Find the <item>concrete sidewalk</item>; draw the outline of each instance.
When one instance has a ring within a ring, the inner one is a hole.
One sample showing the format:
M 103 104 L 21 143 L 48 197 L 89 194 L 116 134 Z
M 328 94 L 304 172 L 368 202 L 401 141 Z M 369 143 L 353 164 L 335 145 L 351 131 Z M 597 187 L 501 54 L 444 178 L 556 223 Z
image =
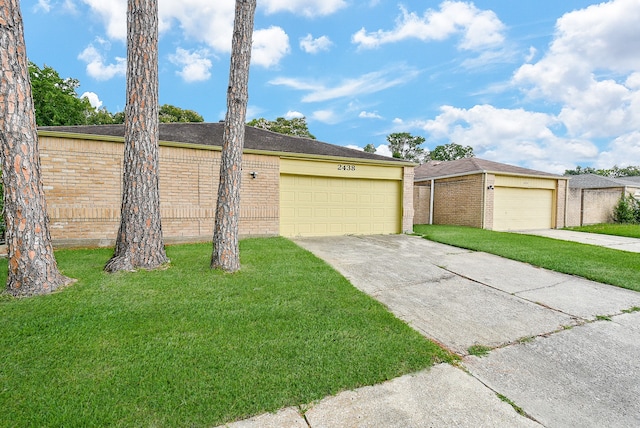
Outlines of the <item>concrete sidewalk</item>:
M 614 249 L 632 252 L 636 252 L 640 253 L 640 239 L 627 237 L 581 232 L 568 230 L 552 229 L 546 229 L 542 230 L 531 230 L 511 231 L 517 233 L 527 234 L 547 237 L 555 239 L 570 241 L 599 246 Z
M 611 427 L 640 426 L 640 316 L 640 312 L 629 311 L 640 306 L 640 293 L 630 291 L 544 270 L 484 253 L 473 252 L 432 242 L 415 236 L 388 235 L 296 239 L 297 243 L 327 261 L 360 289 L 383 303 L 395 314 L 423 334 L 464 357 L 462 368 L 444 365 L 378 385 L 345 392 L 307 406 L 304 418 L 300 409 L 286 408 L 276 415 L 266 415 L 229 425 L 233 427 L 353 427 L 540 426 L 606 426 Z M 471 345 L 481 345 L 495 348 L 485 357 L 466 356 Z M 522 408 L 531 418 L 523 417 L 496 395 L 504 396 Z

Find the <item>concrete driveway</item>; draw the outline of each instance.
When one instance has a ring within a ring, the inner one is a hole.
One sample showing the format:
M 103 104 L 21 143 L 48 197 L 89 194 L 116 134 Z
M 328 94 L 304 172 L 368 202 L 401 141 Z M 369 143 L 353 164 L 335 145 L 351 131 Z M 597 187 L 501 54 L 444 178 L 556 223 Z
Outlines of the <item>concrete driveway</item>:
M 473 252 L 428 241 L 419 237 L 403 235 L 296 238 L 297 243 L 329 263 L 351 281 L 353 285 L 385 304 L 392 312 L 426 336 L 464 357 L 462 366 L 471 376 L 466 375 L 465 387 L 480 387 L 504 396 L 523 409 L 531 419 L 493 421 L 485 414 L 496 411 L 494 401 L 488 400 L 485 409 L 473 401 L 473 396 L 457 397 L 476 411 L 476 418 L 455 420 L 455 412 L 447 412 L 447 387 L 425 396 L 414 419 L 399 417 L 397 425 L 384 422 L 381 426 L 524 426 L 534 420 L 546 427 L 640 427 L 640 312 L 633 309 L 640 307 L 639 293 L 545 270 L 480 252 Z M 397 409 L 403 406 L 402 402 L 389 403 L 358 397 L 358 392 L 350 392 L 349 398 L 332 397 L 312 408 L 306 415 L 309 426 L 377 426 L 371 412 L 362 411 L 365 401 L 376 410 L 373 414 L 398 415 Z M 455 385 L 458 368 L 437 369 L 435 379 L 430 379 L 431 370 L 424 375 L 423 389 L 427 387 L 446 371 Z M 495 348 L 485 357 L 469 356 L 467 350 L 472 344 Z M 436 409 L 425 415 L 424 409 Z

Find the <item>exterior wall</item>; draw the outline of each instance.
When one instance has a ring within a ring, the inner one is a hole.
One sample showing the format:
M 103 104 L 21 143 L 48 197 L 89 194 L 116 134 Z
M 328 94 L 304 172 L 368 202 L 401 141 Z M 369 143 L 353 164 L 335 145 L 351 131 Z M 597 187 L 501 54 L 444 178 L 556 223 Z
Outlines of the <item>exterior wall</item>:
M 483 228 L 489 230 L 493 230 L 494 225 L 495 201 L 495 190 L 496 176 L 493 174 L 486 174 L 484 183 L 483 188 L 485 193 L 484 202 L 485 209 L 483 223 Z
M 624 191 L 623 187 L 617 188 L 589 189 L 571 188 L 569 205 L 570 221 L 568 221 L 568 226 L 578 226 L 612 222 L 613 211 L 620 198 Z
M 466 176 L 436 180 L 434 190 L 434 214 L 433 223 L 474 227 L 483 228 L 483 184 L 484 186 L 483 174 L 475 174 Z
M 402 232 L 409 233 L 413 231 L 414 217 L 414 196 L 413 198 L 414 167 L 404 167 L 403 180 L 402 203 L 402 211 L 403 215 L 402 220 Z
M 51 225 L 51 235 L 56 245 L 112 245 L 115 240 L 120 220 L 123 144 L 116 141 L 86 140 L 52 137 L 39 137 L 43 181 Z M 164 235 L 166 243 L 200 240 L 206 241 L 212 239 L 216 197 L 219 178 L 220 152 L 206 148 L 200 149 L 160 145 L 160 179 L 161 211 Z M 279 157 L 245 154 L 243 158 L 243 181 L 241 191 L 240 233 L 244 236 L 253 235 L 277 235 L 279 231 Z M 257 179 L 251 179 L 250 171 L 258 172 Z
M 430 180 L 423 182 L 415 183 L 413 190 L 413 199 L 414 216 L 413 220 L 414 224 L 430 224 L 430 218 L 429 211 L 430 213 L 431 184 Z
M 555 194 L 556 198 L 555 228 L 562 228 L 566 226 L 566 220 L 568 216 L 566 216 L 567 210 L 567 186 L 568 180 L 557 180 L 557 185 Z

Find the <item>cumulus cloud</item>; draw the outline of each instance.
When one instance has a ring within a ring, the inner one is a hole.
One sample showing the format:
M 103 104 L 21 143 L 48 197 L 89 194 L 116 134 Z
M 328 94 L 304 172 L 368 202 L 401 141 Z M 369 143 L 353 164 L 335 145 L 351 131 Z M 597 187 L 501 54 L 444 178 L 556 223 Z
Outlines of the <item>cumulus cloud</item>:
M 285 114 L 284 118 L 289 120 L 298 118 L 303 118 L 306 116 L 302 113 L 297 111 L 289 111 Z
M 92 92 L 85 92 L 79 97 L 82 98 L 87 98 L 89 101 L 92 107 L 99 109 L 103 104 L 103 103 L 99 98 L 99 97 L 96 93 Z
M 256 30 L 253 36 L 253 47 L 251 60 L 252 64 L 258 65 L 267 68 L 275 66 L 290 52 L 289 37 L 281 27 L 273 26 L 268 29 Z
M 391 30 L 379 30 L 369 33 L 364 27 L 352 36 L 352 42 L 356 44 L 362 49 L 369 49 L 378 47 L 384 44 L 394 43 L 409 39 L 417 39 L 423 41 L 441 41 L 460 33 L 462 37 L 458 48 L 465 50 L 479 50 L 503 44 L 505 27 L 493 11 L 479 9 L 472 3 L 456 1 L 444 1 L 438 11 L 429 9 L 421 16 L 414 12 L 409 12 L 405 7 L 401 7 L 401 16 L 396 19 L 396 27 Z
M 334 111 L 329 109 L 319 110 L 312 113 L 312 119 L 323 123 L 330 124 L 335 124 L 340 121 L 340 117 Z
M 126 0 L 111 0 L 107 1 L 101 0 L 81 0 L 86 4 L 98 15 L 105 25 L 108 37 L 116 40 L 126 41 L 126 17 L 127 5 Z
M 370 119 L 382 119 L 382 115 L 381 117 L 377 112 L 373 112 L 361 111 L 358 116 L 359 118 Z
M 330 15 L 347 6 L 346 0 L 262 0 L 261 6 L 265 7 L 268 14 L 280 12 L 288 12 L 309 17 L 324 16 Z
M 395 67 L 380 71 L 368 73 L 358 77 L 345 79 L 334 85 L 328 85 L 323 83 L 307 81 L 306 79 L 284 78 L 273 79 L 269 84 L 281 86 L 285 86 L 294 89 L 310 92 L 302 98 L 302 102 L 318 102 L 379 92 L 400 85 L 405 84 L 414 79 L 418 76 L 419 72 L 413 68 L 407 67 Z
M 189 83 L 208 80 L 211 76 L 212 61 L 208 58 L 209 54 L 208 50 L 189 51 L 181 48 L 177 48 L 175 53 L 169 56 L 170 61 L 182 69 L 176 73 L 185 81 Z
M 107 64 L 105 62 L 105 56 L 94 44 L 90 44 L 77 58 L 87 63 L 86 70 L 87 74 L 97 80 L 108 80 L 117 76 L 125 76 L 126 72 L 126 58 L 118 57 L 115 58 L 115 63 Z M 109 51 L 109 43 L 103 40 L 99 39 L 96 41 L 103 50 Z
M 300 40 L 300 45 L 301 49 L 307 53 L 316 54 L 322 51 L 328 51 L 333 44 L 330 39 L 326 36 L 322 36 L 314 39 L 312 35 L 308 33 L 308 35 L 301 39 Z

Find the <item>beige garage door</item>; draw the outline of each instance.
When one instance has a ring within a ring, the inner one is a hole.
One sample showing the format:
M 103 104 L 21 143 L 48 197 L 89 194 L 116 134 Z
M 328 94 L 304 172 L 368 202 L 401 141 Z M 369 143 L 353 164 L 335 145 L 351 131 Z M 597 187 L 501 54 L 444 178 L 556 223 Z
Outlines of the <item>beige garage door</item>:
M 401 228 L 401 182 L 396 180 L 375 180 L 369 179 L 304 176 L 282 174 L 280 184 L 280 234 L 284 236 L 327 236 L 331 235 L 399 233 Z
M 493 230 L 511 230 L 548 229 L 553 227 L 553 190 L 545 189 L 534 189 L 503 187 L 495 187 L 494 204 L 494 217 Z

